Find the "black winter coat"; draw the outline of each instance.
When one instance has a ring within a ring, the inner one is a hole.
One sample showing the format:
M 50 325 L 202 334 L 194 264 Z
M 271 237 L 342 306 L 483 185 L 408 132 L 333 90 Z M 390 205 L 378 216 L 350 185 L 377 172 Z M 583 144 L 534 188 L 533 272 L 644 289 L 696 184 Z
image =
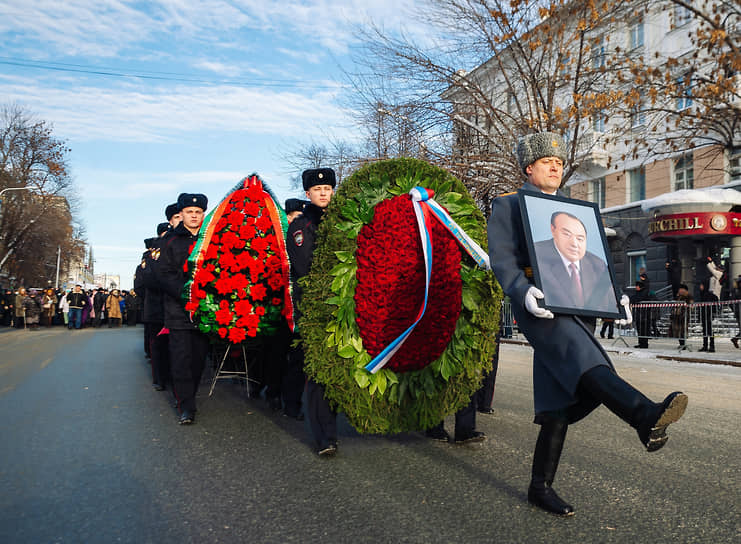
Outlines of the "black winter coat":
M 309 202 L 305 207 L 302 214 L 295 219 L 289 226 L 287 236 L 287 251 L 289 259 L 292 285 L 292 298 L 296 322 L 300 314 L 298 308 L 302 295 L 302 289 L 297 280 L 309 274 L 316 244 L 316 234 L 318 226 L 324 216 L 325 210 Z
M 188 279 L 187 275 L 183 268 L 187 260 L 191 247 L 197 239 L 197 235 L 192 235 L 182 223 L 163 238 L 163 247 L 160 252 L 159 265 L 156 269 L 158 282 L 163 294 L 164 318 L 164 325 L 169 329 L 181 330 L 186 329 L 196 329 L 185 310 L 181 297 L 183 288 Z

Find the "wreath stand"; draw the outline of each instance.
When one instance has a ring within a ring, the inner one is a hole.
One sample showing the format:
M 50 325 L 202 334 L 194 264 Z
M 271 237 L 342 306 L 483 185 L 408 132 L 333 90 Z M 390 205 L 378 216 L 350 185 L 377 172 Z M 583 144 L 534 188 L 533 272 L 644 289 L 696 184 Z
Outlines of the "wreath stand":
M 243 369 L 228 370 L 224 370 L 224 366 L 232 348 L 234 345 L 230 343 L 227 346 L 219 365 L 213 375 L 209 393 L 210 398 L 215 388 L 217 381 L 223 379 L 238 379 L 243 380 L 247 398 L 250 398 L 249 377 L 249 365 L 247 357 L 247 352 L 244 344 L 239 345 L 242 356 L 238 365 L 241 363 Z

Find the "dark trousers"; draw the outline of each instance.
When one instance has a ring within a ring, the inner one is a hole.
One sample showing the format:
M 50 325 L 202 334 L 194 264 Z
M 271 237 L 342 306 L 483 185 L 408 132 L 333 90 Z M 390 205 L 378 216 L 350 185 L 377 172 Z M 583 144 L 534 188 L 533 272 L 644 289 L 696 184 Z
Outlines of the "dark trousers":
M 498 367 L 500 342 L 497 336 L 496 342 L 496 346 L 494 355 L 492 359 L 492 369 L 485 375 L 480 388 L 474 395 L 474 399 L 476 402 L 476 409 L 482 411 L 487 411 L 492 409 L 496 378 Z
M 69 328 L 81 329 L 82 324 L 82 308 L 69 308 Z
M 102 308 L 100 309 L 95 309 L 95 316 L 93 319 L 93 323 L 94 327 L 98 328 L 101 326 L 103 309 Z
M 302 405 L 301 400 L 305 385 L 306 379 L 303 368 L 304 364 L 304 355 L 302 347 L 297 348 L 291 347 L 289 351 L 285 367 L 281 381 L 281 395 L 283 399 L 285 413 L 290 416 L 294 417 L 300 414 Z
M 170 358 L 170 368 L 173 384 L 173 390 L 176 397 L 179 412 L 188 411 L 192 414 L 196 408 L 195 396 L 202 376 L 209 347 L 208 337 L 201 333 L 192 329 L 184 330 L 178 330 L 170 329 L 168 343 Z
M 614 335 L 614 320 L 603 320 L 601 330 L 599 335 L 603 338 L 605 337 L 605 333 L 607 332 L 608 338 L 612 339 Z
M 476 415 L 477 407 L 476 394 L 474 394 L 469 403 L 469 404 L 455 413 L 455 428 L 454 432 L 455 436 L 460 438 L 470 436 L 475 431 L 476 421 Z M 444 421 L 442 421 L 437 425 L 427 431 L 429 432 L 438 429 L 444 432 Z
M 165 386 L 170 382 L 170 377 L 169 342 L 168 335 L 163 335 L 157 336 L 157 334 L 162 328 L 162 323 L 158 324 L 147 324 L 150 328 L 149 343 L 150 363 L 151 365 L 153 384 Z
M 286 370 L 291 335 L 287 325 L 278 331 L 275 335 L 264 337 L 264 341 L 262 353 L 263 357 L 263 377 L 266 388 L 265 394 L 267 399 L 281 398 L 282 380 Z
M 309 379 L 306 386 L 307 400 L 307 418 L 309 422 L 312 435 L 319 449 L 323 449 L 331 444 L 336 444 L 337 440 L 337 415 L 335 411 L 331 409 L 329 403 L 325 397 L 325 389 L 323 385 Z

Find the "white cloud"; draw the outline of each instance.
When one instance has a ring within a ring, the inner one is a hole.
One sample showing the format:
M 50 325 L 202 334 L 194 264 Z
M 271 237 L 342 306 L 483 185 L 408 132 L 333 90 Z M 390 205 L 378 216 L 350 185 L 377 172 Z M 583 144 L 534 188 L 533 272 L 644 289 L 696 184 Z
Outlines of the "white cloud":
M 291 89 L 283 90 L 221 86 L 190 87 L 185 85 L 138 90 L 131 85 L 108 89 L 89 86 L 74 88 L 56 88 L 39 85 L 32 81 L 16 82 L 0 83 L 0 94 L 10 101 L 17 101 L 52 123 L 60 137 L 83 141 L 99 140 L 141 142 L 169 142 L 185 133 L 210 132 L 247 132 L 261 134 L 300 136 L 311 133 L 318 124 L 341 126 L 345 123 L 344 111 L 333 103 L 339 88 L 316 91 L 309 95 Z

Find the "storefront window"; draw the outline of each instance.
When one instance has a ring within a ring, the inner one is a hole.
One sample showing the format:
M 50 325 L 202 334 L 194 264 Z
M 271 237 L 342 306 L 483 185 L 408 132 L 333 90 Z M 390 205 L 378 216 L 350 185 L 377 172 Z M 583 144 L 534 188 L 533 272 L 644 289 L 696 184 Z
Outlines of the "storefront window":
M 729 150 L 730 181 L 733 182 L 737 181 L 741 181 L 741 147 L 734 147 Z
M 634 286 L 640 275 L 640 273 L 646 269 L 646 250 L 639 250 L 637 251 L 629 251 L 627 254 L 629 264 L 628 271 L 629 275 L 628 282 L 629 286 Z

